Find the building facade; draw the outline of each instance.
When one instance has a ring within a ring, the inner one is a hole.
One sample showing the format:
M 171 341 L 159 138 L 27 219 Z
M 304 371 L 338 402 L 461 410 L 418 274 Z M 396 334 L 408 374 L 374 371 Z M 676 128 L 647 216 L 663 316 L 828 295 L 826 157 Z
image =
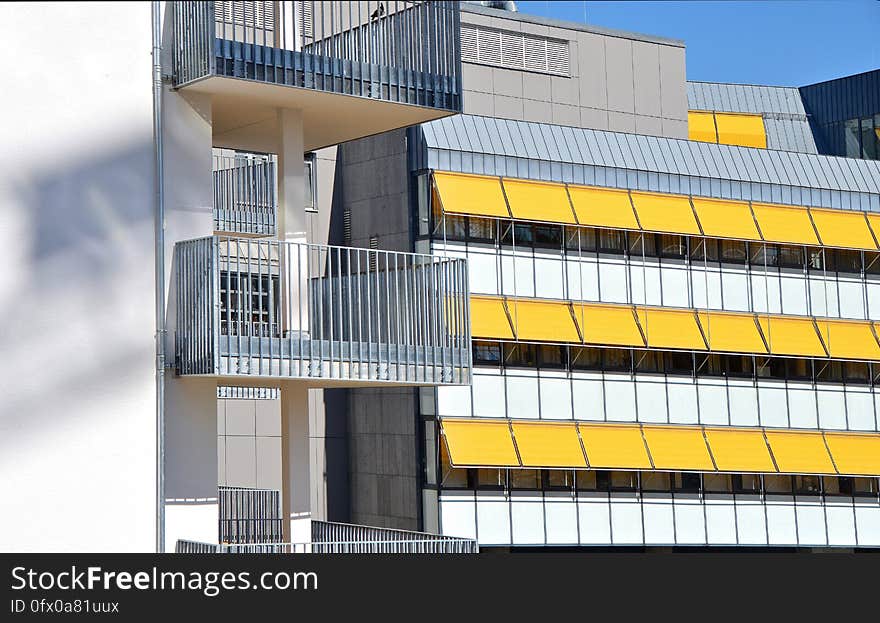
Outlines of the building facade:
M 683 42 L 558 22 L 476 6 L 462 9 L 463 114 L 420 125 L 381 149 L 407 157 L 408 185 L 384 219 L 409 224 L 410 249 L 468 259 L 474 366 L 471 386 L 414 389 L 403 405 L 357 391 L 349 398 L 351 517 L 478 539 L 482 548 L 617 546 L 875 547 L 880 544 L 878 397 L 873 383 L 880 349 L 874 324 L 880 317 L 877 277 L 880 171 L 875 162 L 836 157 L 825 150 L 808 97 L 796 88 L 686 82 Z M 364 429 L 377 411 L 410 431 L 416 463 L 383 456 L 380 429 Z M 401 517 L 373 493 L 400 475 L 419 484 L 407 496 L 422 505 Z M 335 208 L 349 209 L 353 236 L 383 239 L 383 223 L 347 202 L 344 192 Z M 378 138 L 341 146 L 341 159 L 378 149 Z M 360 165 L 364 177 L 346 183 L 365 186 L 376 171 Z

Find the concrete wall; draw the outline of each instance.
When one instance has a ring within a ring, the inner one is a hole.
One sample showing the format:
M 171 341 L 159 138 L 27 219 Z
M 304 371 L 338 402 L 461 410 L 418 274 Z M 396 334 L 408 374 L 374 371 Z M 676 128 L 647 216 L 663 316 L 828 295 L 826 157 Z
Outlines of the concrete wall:
M 570 61 L 570 77 L 468 63 L 463 63 L 464 113 L 469 114 L 676 138 L 687 138 L 687 104 L 684 45 L 680 43 L 628 33 L 609 34 L 599 29 L 565 27 L 565 23 L 495 10 L 469 7 L 462 11 L 462 23 L 539 35 L 569 41 Z
M 279 399 L 222 399 L 217 401 L 218 469 L 218 484 L 222 486 L 281 489 L 281 417 Z
M 1 551 L 153 551 L 155 544 L 155 419 L 153 245 L 153 172 L 149 3 L 7 4 L 0 5 L 0 22 L 9 26 L 1 44 L 7 57 L 19 59 L 4 68 L 5 90 L 0 118 L 0 241 L 8 264 L 0 279 L 0 305 L 4 311 L 0 373 L 4 381 L 0 413 Z

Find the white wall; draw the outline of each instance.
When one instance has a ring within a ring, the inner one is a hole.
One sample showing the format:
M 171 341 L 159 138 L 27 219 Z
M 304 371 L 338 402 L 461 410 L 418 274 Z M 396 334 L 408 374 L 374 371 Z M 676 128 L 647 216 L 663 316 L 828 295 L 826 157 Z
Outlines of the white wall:
M 0 306 L 4 311 L 0 376 L 4 379 L 0 409 L 0 514 L 3 518 L 0 546 L 1 551 L 153 551 L 155 534 L 155 429 L 152 147 L 151 128 L 150 3 L 109 3 L 41 4 L 8 3 L 0 5 L 0 22 L 7 26 L 0 48 L 7 59 L 0 119 L 0 239 L 7 267 L 0 276 Z

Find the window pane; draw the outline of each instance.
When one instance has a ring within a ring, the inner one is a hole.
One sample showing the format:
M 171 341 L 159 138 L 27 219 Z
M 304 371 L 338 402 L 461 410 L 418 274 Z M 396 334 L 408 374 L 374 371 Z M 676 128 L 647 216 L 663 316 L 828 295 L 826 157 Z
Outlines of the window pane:
M 853 494 L 859 496 L 876 496 L 878 492 L 878 478 L 855 477 L 857 478 L 853 478 Z
M 513 489 L 525 489 L 536 490 L 540 489 L 540 474 L 539 470 L 524 469 L 522 470 L 509 470 L 510 486 Z
M 731 263 L 744 264 L 747 256 L 747 250 L 746 243 L 742 241 L 728 240 L 720 240 L 720 253 L 721 261 Z
M 562 228 L 559 226 L 552 226 L 536 225 L 534 228 L 534 243 L 536 247 L 561 249 L 562 245 Z
M 857 158 L 861 157 L 861 153 L 859 136 L 860 132 L 858 118 L 845 121 L 844 126 L 844 139 L 846 152 L 846 156 Z
M 839 249 L 834 251 L 836 261 L 837 271 L 847 273 L 860 274 L 862 269 L 861 254 L 859 251 L 842 250 Z
M 537 367 L 536 347 L 531 344 L 505 344 L 504 349 L 505 355 L 504 360 L 506 366 L 515 367 Z
M 598 238 L 597 245 L 600 252 L 620 254 L 624 252 L 626 245 L 626 235 L 625 231 L 601 229 L 598 232 Z
M 675 491 L 682 492 L 688 492 L 695 493 L 699 492 L 701 483 L 700 480 L 700 474 L 687 472 L 677 472 L 673 474 L 673 487 Z
M 477 485 L 479 488 L 498 489 L 503 489 L 505 485 L 505 470 L 497 469 L 477 469 Z
M 474 365 L 481 365 L 496 366 L 500 364 L 501 360 L 501 346 L 499 343 L 485 342 L 474 342 L 473 351 Z
M 738 493 L 758 493 L 761 487 L 760 476 L 757 474 L 734 474 L 732 477 L 734 491 Z
M 662 352 L 654 351 L 635 351 L 634 356 L 636 371 L 646 373 L 663 373 L 663 362 L 664 358 Z
M 753 266 L 760 267 L 773 267 L 777 265 L 779 252 L 778 247 L 772 245 L 758 244 L 749 244 L 750 256 L 750 262 Z
M 469 217 L 469 236 L 471 240 L 479 242 L 493 242 L 495 237 L 495 221 L 491 219 L 485 219 L 473 217 Z
M 862 158 L 869 159 L 878 159 L 877 146 L 877 136 L 874 131 L 874 123 L 871 117 L 861 119 L 862 151 Z
M 764 483 L 766 494 L 790 494 L 792 491 L 792 487 L 791 476 L 785 475 L 764 475 Z
M 580 471 L 576 472 L 576 485 L 578 490 L 589 491 L 598 491 L 597 472 L 591 470 L 589 471 Z
M 542 345 L 538 347 L 539 363 L 540 367 L 545 368 L 564 368 L 566 361 L 566 350 L 564 346 L 546 345 Z
M 728 474 L 716 474 L 708 473 L 703 475 L 703 483 L 704 491 L 712 493 L 729 493 L 733 491 L 732 475 Z
M 693 357 L 692 353 L 674 352 L 664 353 L 663 366 L 667 374 L 685 375 L 689 375 L 693 374 Z
M 565 470 L 544 470 L 546 488 L 553 489 L 564 489 L 569 490 L 573 488 L 575 479 L 573 471 Z
M 715 239 L 695 238 L 690 238 L 690 256 L 694 263 L 698 265 L 702 262 L 709 262 L 718 261 L 719 257 L 719 240 Z
M 631 351 L 623 349 L 603 349 L 603 367 L 605 370 L 618 371 L 631 371 L 632 367 L 632 355 Z
M 581 369 L 598 370 L 602 369 L 602 350 L 597 348 L 591 348 L 586 347 L 582 348 L 572 348 L 571 353 L 572 360 L 571 367 L 574 369 Z
M 818 476 L 808 475 L 795 475 L 795 492 L 800 495 L 820 495 L 820 480 Z
M 811 360 L 805 359 L 787 359 L 785 360 L 787 378 L 794 380 L 808 380 L 812 378 L 812 369 Z
M 686 238 L 683 236 L 664 234 L 658 236 L 658 242 L 659 254 L 661 257 L 674 258 L 683 258 L 687 255 Z
M 778 262 L 779 266 L 787 267 L 800 268 L 804 267 L 804 248 L 797 246 L 781 246 L 779 249 L 779 255 Z
M 652 234 L 629 233 L 629 252 L 634 257 L 657 257 L 656 242 L 656 236 Z
M 646 472 L 642 474 L 641 482 L 642 490 L 645 491 L 659 491 L 661 492 L 670 491 L 671 487 L 670 482 L 670 474 L 665 472 Z
M 610 485 L 612 490 L 637 490 L 638 484 L 638 473 L 629 471 L 612 471 L 610 474 Z

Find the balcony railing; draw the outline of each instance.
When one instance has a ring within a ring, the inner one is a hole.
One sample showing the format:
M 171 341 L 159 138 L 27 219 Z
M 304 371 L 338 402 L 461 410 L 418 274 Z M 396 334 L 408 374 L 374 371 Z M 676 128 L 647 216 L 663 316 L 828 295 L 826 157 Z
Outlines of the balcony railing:
M 459 2 L 385 0 L 360 2 L 320 2 L 298 1 L 266 2 L 173 2 L 173 77 L 176 87 L 210 76 L 224 76 L 424 106 L 461 112 L 459 14 Z
M 214 231 L 273 236 L 276 231 L 276 161 L 266 158 L 250 158 L 241 160 L 229 166 L 213 171 Z
M 466 260 L 407 253 L 330 246 L 277 240 L 215 236 L 177 243 L 175 251 L 176 275 L 176 366 L 179 374 L 247 376 L 381 382 L 425 385 L 470 383 L 469 311 Z
M 219 506 L 219 542 L 230 544 L 261 543 L 275 543 L 283 540 L 282 534 L 283 524 L 280 491 L 276 490 L 220 486 L 218 490 Z

